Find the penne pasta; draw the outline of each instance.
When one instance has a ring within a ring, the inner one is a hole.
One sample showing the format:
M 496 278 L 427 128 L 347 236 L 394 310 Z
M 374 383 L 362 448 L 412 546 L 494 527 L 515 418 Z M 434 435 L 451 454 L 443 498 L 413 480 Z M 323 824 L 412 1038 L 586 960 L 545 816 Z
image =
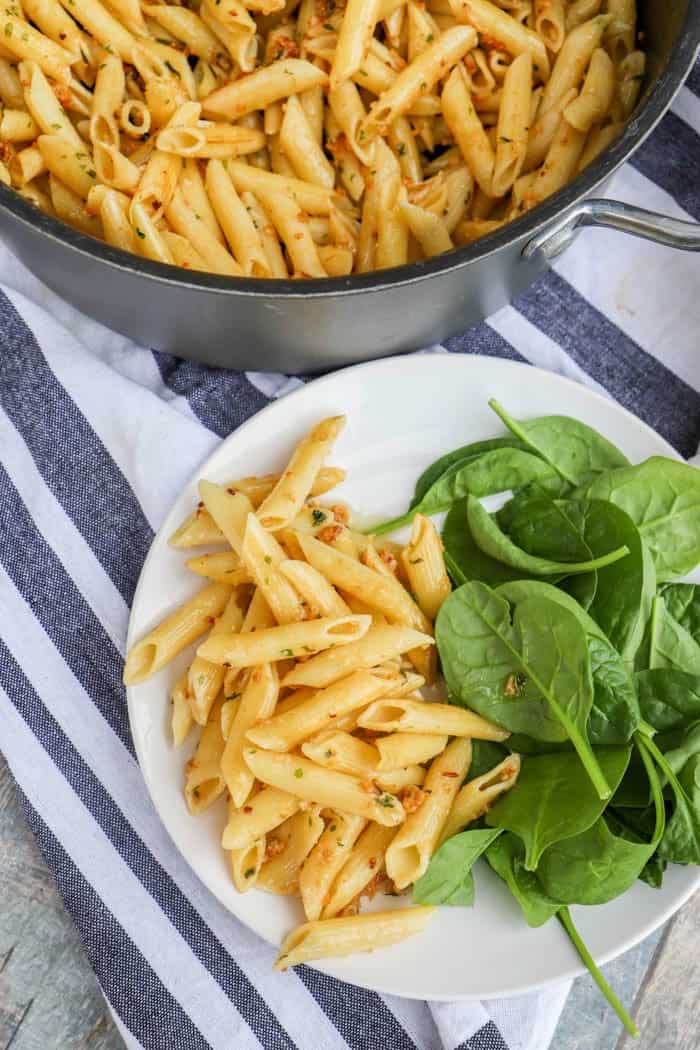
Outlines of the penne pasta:
M 266 850 L 266 839 L 263 835 L 249 846 L 243 848 L 230 851 L 231 874 L 235 886 L 239 893 L 245 893 L 254 886 L 260 873 L 263 863 Z
M 498 797 L 513 786 L 517 779 L 520 768 L 520 757 L 516 754 L 511 754 L 490 771 L 471 780 L 461 788 L 455 797 L 440 835 L 438 846 L 484 814 Z
M 372 883 L 376 884 L 384 871 L 386 850 L 396 833 L 395 827 L 386 827 L 376 823 L 369 823 L 359 836 L 352 851 L 333 883 L 327 900 L 324 904 L 322 914 L 324 919 L 336 916 L 356 899 Z
M 264 861 L 257 879 L 257 886 L 265 891 L 277 894 L 286 895 L 298 892 L 300 871 L 304 862 L 313 849 L 324 831 L 324 822 L 320 814 L 320 807 L 315 805 L 306 810 L 298 812 L 291 817 L 279 828 L 267 836 L 266 848 L 270 856 Z
M 401 558 L 411 591 L 415 595 L 417 603 L 429 620 L 435 620 L 439 609 L 452 590 L 444 563 L 442 542 L 435 526 L 431 520 L 420 514 L 414 516 L 409 544 L 403 549 Z
M 225 850 L 239 850 L 248 849 L 264 835 L 276 828 L 297 811 L 300 806 L 299 798 L 275 787 L 263 787 L 239 809 L 230 810 L 227 824 L 222 837 L 222 845 Z
M 369 671 L 359 670 L 315 694 L 310 698 L 292 709 L 272 717 L 247 730 L 247 739 L 256 746 L 276 751 L 290 751 L 309 736 L 334 723 L 336 719 L 367 705 L 380 696 L 391 690 L 393 681 L 373 676 Z
M 292 585 L 315 615 L 321 617 L 334 617 L 343 616 L 351 612 L 349 607 L 323 575 L 306 562 L 291 559 L 280 562 L 279 570 L 282 574 Z
M 324 830 L 317 842 L 306 858 L 300 871 L 298 881 L 299 889 L 307 920 L 315 920 L 319 918 L 334 880 L 348 858 L 359 835 L 366 825 L 364 818 L 344 813 L 340 811 L 331 810 Z
M 364 635 L 370 627 L 370 616 L 351 615 L 340 618 L 324 618 L 258 630 L 253 634 L 241 634 L 233 636 L 216 636 L 205 641 L 198 650 L 198 655 L 213 662 L 236 668 L 250 667 L 262 663 L 308 654 L 313 654 L 337 645 L 343 645 Z M 211 587 L 220 587 L 224 585 L 215 584 Z
M 451 704 L 418 702 L 409 698 L 390 698 L 372 703 L 358 718 L 358 724 L 364 728 L 380 732 L 398 731 L 412 733 L 429 733 L 496 741 L 503 741 L 511 734 L 471 711 Z
M 420 793 L 419 806 L 410 813 L 387 849 L 385 861 L 387 873 L 399 890 L 417 881 L 427 868 L 431 857 L 437 847 L 440 834 L 461 784 L 471 763 L 472 748 L 470 739 L 454 739 L 432 763 Z
M 262 782 L 303 799 L 359 816 L 387 827 L 394 827 L 404 820 L 405 814 L 399 798 L 364 783 L 357 778 L 319 766 L 305 758 L 294 754 L 277 753 L 247 746 L 244 750 L 244 759 L 254 776 Z
M 371 951 L 378 947 L 395 944 L 422 931 L 430 918 L 433 908 L 429 906 L 423 906 L 384 912 L 377 912 L 366 915 L 306 923 L 292 931 L 282 944 L 279 955 L 274 965 L 276 970 L 285 970 L 291 966 L 329 956 L 341 957 L 359 951 Z
M 381 772 L 391 771 L 426 762 L 443 752 L 448 743 L 448 737 L 444 734 L 426 734 L 402 732 L 395 732 L 375 739 L 374 746 L 378 754 L 377 770 Z
M 187 675 L 183 674 L 178 680 L 170 695 L 172 709 L 171 714 L 171 728 L 173 747 L 180 747 L 186 739 L 193 725 L 193 721 L 187 684 Z
M 221 614 L 231 594 L 231 589 L 227 584 L 213 583 L 204 588 L 166 618 L 130 649 L 124 667 L 123 680 L 126 685 L 138 684 L 161 669 L 180 652 L 204 633 L 215 618 Z
M 435 644 L 430 636 L 401 626 L 373 625 L 361 638 L 335 650 L 329 650 L 294 667 L 283 679 L 284 686 L 296 686 L 305 685 L 322 688 L 359 668 L 372 668 L 421 646 Z
M 225 784 L 220 771 L 220 762 L 224 744 L 221 728 L 221 699 L 212 708 L 209 720 L 203 729 L 195 753 L 186 768 L 185 797 L 190 812 L 195 815 L 208 808 L 223 795 Z
M 224 669 L 221 665 L 212 663 L 196 655 L 188 670 L 187 677 L 188 691 L 192 716 L 198 724 L 205 725 L 215 700 L 222 688 L 224 677 Z M 209 638 L 226 635 L 240 631 L 243 621 L 243 617 L 235 591 L 229 599 L 226 606 L 211 628 Z

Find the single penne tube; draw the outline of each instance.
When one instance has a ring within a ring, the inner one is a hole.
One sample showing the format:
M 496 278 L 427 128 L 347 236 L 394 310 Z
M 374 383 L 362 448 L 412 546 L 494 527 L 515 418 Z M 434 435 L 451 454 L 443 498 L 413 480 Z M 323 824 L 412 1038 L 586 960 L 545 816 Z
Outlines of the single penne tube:
M 241 198 L 259 234 L 267 260 L 270 276 L 284 279 L 288 278 L 288 270 L 277 233 L 269 217 L 256 197 L 248 191 L 242 191 Z
M 8 58 L 0 57 L 0 99 L 5 107 L 17 109 L 24 109 L 24 93 L 17 69 Z
M 263 787 L 239 809 L 230 811 L 228 821 L 222 837 L 222 845 L 225 850 L 242 849 L 250 848 L 256 841 L 281 824 L 298 810 L 300 806 L 299 798 L 285 791 L 272 787 Z
M 209 199 L 204 181 L 199 170 L 199 162 L 192 158 L 186 158 L 183 164 L 179 182 L 179 187 L 188 205 L 201 219 L 211 234 L 222 246 L 226 247 L 226 242 Z
M 367 824 L 364 818 L 332 809 L 322 835 L 306 858 L 298 876 L 299 890 L 307 920 L 314 920 L 319 918 L 333 882 L 349 856 L 358 837 Z
M 432 733 L 486 740 L 502 741 L 508 738 L 509 732 L 504 730 L 471 711 L 451 704 L 421 702 L 407 698 L 389 698 L 373 702 L 358 718 L 358 724 L 364 728 L 380 732 Z
M 214 158 L 223 159 L 251 154 L 263 148 L 266 142 L 263 131 L 220 123 L 212 123 L 204 126 L 186 127 L 167 127 L 159 133 L 156 142 L 158 149 L 166 153 L 172 153 L 182 157 L 209 159 Z
M 279 624 L 290 624 L 304 619 L 306 611 L 301 599 L 290 583 L 279 571 L 278 566 L 285 558 L 285 552 L 273 535 L 265 530 L 253 513 L 249 513 L 241 549 L 241 561 L 264 596 Z
M 358 670 L 348 676 L 317 692 L 309 699 L 288 711 L 270 717 L 247 730 L 247 739 L 256 746 L 275 751 L 290 751 L 308 737 L 334 723 L 336 719 L 367 705 L 375 699 L 391 690 L 392 682 L 382 678 L 373 676 L 369 671 Z
M 359 141 L 368 141 L 385 129 L 398 117 L 409 111 L 416 100 L 434 87 L 467 52 L 477 45 L 477 34 L 470 26 L 458 25 L 444 33 L 398 75 L 391 87 L 381 95 L 371 107 L 369 114 L 358 133 Z
M 19 68 L 20 81 L 24 89 L 24 102 L 30 115 L 44 134 L 51 135 L 58 133 L 73 144 L 76 150 L 85 149 L 85 144 L 58 100 L 44 73 L 37 62 L 28 60 L 20 63 Z
M 426 770 L 422 765 L 414 764 L 405 767 L 383 772 L 379 771 L 374 775 L 373 779 L 377 786 L 394 794 L 400 795 L 407 788 L 420 786 L 425 782 Z
M 570 182 L 576 173 L 586 140 L 586 132 L 578 131 L 571 126 L 563 115 L 545 160 L 524 197 L 524 206 L 529 209 L 535 206 Z
M 187 238 L 205 261 L 212 272 L 233 276 L 243 276 L 243 270 L 228 252 L 213 235 L 206 223 L 187 203 L 181 189 L 176 189 L 165 209 L 165 216 L 174 231 Z
M 62 4 L 71 16 L 75 18 L 90 36 L 96 39 L 106 50 L 115 52 L 124 60 L 128 62 L 133 58 L 135 39 L 126 27 L 110 13 L 110 11 L 97 0 L 61 0 Z
M 442 753 L 433 760 L 424 783 L 419 807 L 408 814 L 404 823 L 387 849 L 385 861 L 387 873 L 399 890 L 410 885 L 423 875 L 437 846 L 440 834 L 471 762 L 472 748 L 470 739 L 459 738 L 452 741 Z
M 427 210 L 417 205 L 409 203 L 407 199 L 399 196 L 397 204 L 400 214 L 421 248 L 423 255 L 427 258 L 451 250 L 454 246 L 442 218 Z
M 323 617 L 334 616 L 343 616 L 350 613 L 350 609 L 330 583 L 319 572 L 306 562 L 290 559 L 279 563 L 279 570 L 307 604 L 315 616 Z
M 400 800 L 387 792 L 382 792 L 354 777 L 318 765 L 299 755 L 277 753 L 253 747 L 244 747 L 244 759 L 253 773 L 262 783 L 278 788 L 305 800 L 363 817 L 382 825 L 394 827 L 402 822 L 405 816 Z
M 432 637 L 404 626 L 374 625 L 361 638 L 333 651 L 329 650 L 318 656 L 298 664 L 283 678 L 284 686 L 299 686 L 304 685 L 322 688 L 360 668 L 372 668 L 421 646 L 434 644 Z
M 272 103 L 316 86 L 326 86 L 328 79 L 326 74 L 310 62 L 299 59 L 282 59 L 267 66 L 259 68 L 245 77 L 225 85 L 212 93 L 203 102 L 204 115 L 210 118 L 236 120 L 248 113 L 265 108 Z
M 236 706 L 232 722 L 229 727 L 224 750 L 221 761 L 221 771 L 233 802 L 238 807 L 243 807 L 252 790 L 254 778 L 249 768 L 243 759 L 246 735 L 258 720 L 269 718 L 274 711 L 278 696 L 279 684 L 275 666 L 265 662 L 253 668 Z
M 218 40 L 197 14 L 185 7 L 165 4 L 143 4 L 143 11 L 169 32 L 172 36 L 186 44 L 189 52 L 209 62 L 214 62 L 221 49 Z
M 307 116 L 297 96 L 293 95 L 288 98 L 284 107 L 284 114 L 279 133 L 280 147 L 291 164 L 297 176 L 305 181 L 332 189 L 335 183 L 335 173 L 333 167 L 316 138 Z
M 258 508 L 257 517 L 263 527 L 270 531 L 276 531 L 290 524 L 301 510 L 313 487 L 314 480 L 346 423 L 346 416 L 334 416 L 323 420 L 314 426 L 297 445 L 277 484 Z
M 234 552 L 240 557 L 248 517 L 252 510 L 252 505 L 245 495 L 225 485 L 221 485 L 202 479 L 197 486 L 204 510 L 208 512 L 220 534 L 229 544 Z M 173 546 L 180 546 L 178 535 L 187 525 L 209 528 L 209 524 L 197 510 L 195 523 L 188 519 L 173 536 L 170 541 Z
M 485 813 L 499 796 L 510 789 L 516 781 L 520 770 L 520 755 L 511 754 L 490 771 L 471 780 L 460 789 L 453 802 L 439 838 L 438 846 L 448 839 L 462 830 Z
M 5 107 L 0 118 L 0 141 L 18 143 L 32 141 L 40 135 L 40 129 L 29 112 L 25 109 L 12 109 Z
M 229 583 L 232 587 L 252 583 L 252 578 L 246 569 L 242 567 L 238 555 L 231 551 L 230 552 L 207 554 L 192 558 L 185 563 L 186 567 L 196 574 L 218 582 Z
M 298 538 L 306 559 L 326 577 L 333 585 L 363 601 L 395 623 L 409 626 L 425 634 L 430 633 L 430 623 L 408 593 L 394 577 L 384 576 L 364 566 L 360 562 L 315 538 L 298 533 Z
M 3 14 L 3 46 L 6 52 L 12 55 L 15 61 L 24 61 L 35 62 L 46 76 L 50 77 L 63 85 L 68 85 L 71 81 L 71 65 L 75 60 L 75 56 L 32 26 L 24 19 L 12 14 L 6 4 Z
M 196 656 L 188 670 L 188 688 L 193 719 L 202 726 L 206 724 L 214 702 L 222 687 L 224 678 L 224 668 L 219 664 L 215 664 Z M 238 603 L 235 591 L 229 599 L 223 611 L 213 624 L 208 638 L 231 634 L 240 631 L 243 621 L 243 614 Z
M 307 183 L 299 179 L 261 170 L 241 161 L 230 161 L 228 167 L 228 171 L 238 192 L 248 191 L 253 193 L 262 201 L 264 191 L 286 194 L 292 198 L 302 210 L 311 215 L 327 215 L 335 199 L 334 195 L 326 188 Z
M 340 618 L 325 618 L 288 624 L 257 631 L 253 634 L 242 634 L 228 637 L 220 636 L 208 639 L 198 650 L 198 654 L 214 662 L 240 668 L 319 652 L 336 645 L 342 645 L 363 636 L 370 627 L 370 617 L 351 615 Z
M 92 160 L 84 143 L 82 149 L 75 150 L 72 143 L 59 134 L 41 135 L 37 138 L 37 144 L 47 169 L 80 197 L 85 200 L 96 182 L 97 174 L 92 165 Z
M 619 123 L 613 123 L 602 127 L 592 128 L 589 133 L 580 159 L 577 168 L 577 174 L 589 164 L 618 137 L 623 129 L 623 125 Z
M 377 749 L 370 743 L 352 735 L 350 731 L 335 726 L 331 729 L 323 730 L 304 742 L 301 746 L 302 753 L 312 761 L 327 768 L 352 775 L 364 781 L 371 781 L 376 774 L 379 758 Z
M 389 127 L 388 142 L 391 148 L 398 156 L 402 175 L 404 179 L 408 179 L 411 183 L 419 183 L 423 181 L 422 159 L 409 119 L 405 117 L 400 117 Z M 354 139 L 348 138 L 351 143 Z
M 99 207 L 99 213 L 106 241 L 115 247 L 136 253 L 135 235 L 128 216 L 128 197 L 126 207 L 120 202 L 118 190 L 108 189 L 101 199 Z
M 512 17 L 489 0 L 449 0 L 452 13 L 459 22 L 470 24 L 482 35 L 496 41 L 509 53 L 515 57 L 525 51 L 531 52 L 534 74 L 538 80 L 547 81 L 550 73 L 550 68 L 546 45 L 538 34 Z
M 566 27 L 568 32 L 575 28 L 583 22 L 587 21 L 598 13 L 602 5 L 602 0 L 571 0 L 567 7 L 566 16 Z M 625 4 L 629 0 L 624 0 Z
M 245 892 L 254 887 L 263 864 L 266 848 L 266 837 L 262 836 L 251 844 L 241 849 L 231 850 L 229 854 L 231 866 L 232 881 L 240 894 Z
M 535 31 L 545 43 L 549 51 L 556 53 L 561 49 L 566 35 L 566 6 L 563 0 L 535 0 L 534 7 L 534 27 Z
M 529 174 L 541 165 L 547 154 L 559 126 L 562 114 L 569 103 L 577 97 L 577 90 L 573 88 L 558 99 L 560 100 L 544 114 L 531 123 L 525 160 L 521 172 Z
M 171 706 L 171 733 L 174 747 L 180 747 L 188 736 L 193 724 L 189 695 L 187 685 L 187 673 L 181 675 L 170 694 Z
M 611 110 L 611 115 L 617 121 L 627 121 L 631 116 L 639 96 L 646 67 L 646 56 L 644 52 L 637 50 L 630 53 L 623 59 L 618 68 L 617 96 Z
M 205 587 L 163 620 L 130 649 L 124 667 L 123 680 L 126 685 L 138 684 L 161 669 L 183 649 L 198 638 L 211 626 L 212 620 L 221 614 L 231 594 L 231 589 L 227 584 L 213 583 Z
M 496 136 L 496 147 L 491 192 L 494 197 L 504 196 L 511 188 L 523 167 L 527 150 L 529 130 L 531 95 L 531 54 L 523 53 L 513 60 L 507 70 L 503 84 Z
M 320 806 L 312 805 L 306 810 L 298 812 L 291 817 L 279 828 L 267 836 L 267 850 L 270 855 L 265 860 L 258 877 L 257 887 L 267 892 L 283 895 L 288 895 L 298 892 L 300 871 L 306 859 L 316 845 L 324 830 L 325 825 L 320 813 Z
M 379 756 L 376 770 L 386 772 L 409 766 L 426 762 L 443 752 L 447 745 L 448 739 L 447 734 L 427 734 L 395 732 L 375 739 L 373 745 Z
M 615 78 L 615 68 L 609 54 L 602 48 L 597 48 L 592 54 L 581 92 L 564 109 L 564 116 L 570 125 L 580 131 L 588 132 L 593 125 L 600 122 L 608 115 L 613 101 L 616 83 Z
M 490 193 L 493 177 L 495 159 L 492 147 L 481 120 L 475 109 L 467 85 L 463 66 L 456 66 L 452 71 L 442 93 L 443 114 L 464 159 L 476 182 L 485 193 Z
M 600 47 L 604 32 L 609 24 L 612 16 L 606 14 L 597 16 L 577 27 L 568 34 L 558 54 L 549 79 L 543 91 L 538 116 L 538 120 L 561 99 L 572 88 L 578 89 L 594 51 Z
M 244 619 L 243 625 L 241 629 L 242 633 L 250 633 L 275 626 L 276 622 L 274 615 L 268 604 L 262 591 L 257 587 L 253 594 Z
M 291 195 L 260 187 L 258 194 L 292 260 L 295 275 L 302 277 L 327 277 L 326 272 L 322 264 L 308 226 L 305 215 L 299 210 L 299 205 Z
M 221 728 L 221 699 L 212 709 L 208 723 L 203 729 L 194 755 L 186 767 L 185 797 L 189 809 L 192 814 L 200 813 L 213 804 L 224 792 L 225 784 L 220 771 L 220 762 L 224 744 Z
M 337 41 L 330 77 L 330 84 L 333 89 L 351 78 L 360 67 L 369 47 L 374 31 L 377 19 L 378 0 L 348 0 Z
M 371 160 L 371 152 L 368 147 L 361 144 L 358 139 L 358 131 L 366 116 L 366 112 L 357 85 L 348 78 L 328 92 L 328 102 L 331 112 L 337 123 L 337 127 L 345 136 L 346 142 L 360 161 L 364 164 L 369 164 Z
M 282 478 L 282 474 L 271 474 L 265 476 L 244 478 L 229 482 L 228 486 L 235 491 L 239 491 L 246 495 L 255 509 L 259 508 L 264 501 L 278 484 Z M 313 496 L 322 495 L 334 488 L 345 480 L 346 472 L 339 468 L 322 466 L 313 478 L 308 495 Z
M 402 551 L 401 558 L 411 591 L 415 595 L 418 605 L 430 620 L 434 621 L 440 608 L 452 590 L 445 566 L 441 539 L 433 521 L 418 513 L 414 518 L 409 542 Z
M 428 905 L 397 910 L 306 923 L 292 931 L 284 940 L 273 968 L 284 971 L 289 967 L 320 958 L 345 956 L 362 951 L 372 951 L 378 947 L 396 944 L 422 931 L 429 920 L 434 909 Z
M 358 897 L 371 883 L 375 883 L 384 871 L 384 866 L 386 850 L 396 833 L 395 827 L 385 827 L 376 823 L 369 823 L 360 834 L 350 855 L 336 877 L 322 911 L 322 918 L 334 917 Z
M 270 270 L 265 252 L 257 229 L 248 211 L 239 196 L 222 161 L 213 159 L 207 166 L 205 181 L 207 192 L 217 218 L 232 252 L 245 274 L 260 277 L 270 277 Z
M 169 248 L 147 207 L 140 202 L 132 199 L 130 207 L 130 221 L 136 237 L 136 243 L 140 252 L 143 256 L 152 260 L 169 264 L 173 264 L 174 260 Z

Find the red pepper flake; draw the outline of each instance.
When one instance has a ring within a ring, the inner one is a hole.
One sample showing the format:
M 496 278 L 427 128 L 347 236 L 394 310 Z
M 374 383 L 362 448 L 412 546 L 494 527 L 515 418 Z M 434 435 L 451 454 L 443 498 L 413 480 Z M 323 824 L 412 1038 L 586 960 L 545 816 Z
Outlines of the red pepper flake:
M 454 771 L 446 771 L 442 773 L 442 777 L 454 778 L 458 777 L 458 773 Z

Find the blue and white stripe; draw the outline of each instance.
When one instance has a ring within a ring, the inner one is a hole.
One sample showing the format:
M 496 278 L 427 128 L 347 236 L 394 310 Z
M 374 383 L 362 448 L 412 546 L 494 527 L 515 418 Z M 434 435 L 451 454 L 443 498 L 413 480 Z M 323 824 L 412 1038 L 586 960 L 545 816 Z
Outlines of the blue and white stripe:
M 0 699 L 0 743 L 18 783 L 29 821 L 52 869 L 128 1045 L 156 1050 L 377 1050 L 545 1050 L 568 990 L 486 1004 L 423 1004 L 358 990 L 304 967 L 283 977 L 270 970 L 273 953 L 211 897 L 176 852 L 148 800 L 130 739 L 120 674 L 130 599 L 154 532 L 183 482 L 219 442 L 251 414 L 304 381 L 291 376 L 225 372 L 144 350 L 73 310 L 40 284 L 0 245 Z M 585 231 L 551 271 L 526 294 L 471 331 L 447 341 L 444 352 L 481 353 L 528 361 L 599 389 L 634 411 L 687 456 L 696 453 L 700 439 L 700 365 L 694 348 L 700 324 L 697 259 L 604 231 Z M 610 195 L 682 218 L 700 220 L 700 63 L 656 132 L 611 183 Z

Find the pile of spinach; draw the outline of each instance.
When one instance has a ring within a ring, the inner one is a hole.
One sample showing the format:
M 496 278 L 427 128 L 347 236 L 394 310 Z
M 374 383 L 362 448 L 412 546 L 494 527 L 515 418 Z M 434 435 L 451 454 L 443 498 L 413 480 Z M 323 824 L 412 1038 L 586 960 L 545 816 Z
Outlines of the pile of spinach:
M 519 903 L 528 924 L 537 927 L 556 915 L 611 1005 L 631 1033 L 635 1026 L 597 969 L 572 922 L 568 906 L 605 903 L 627 891 L 637 879 L 660 887 L 667 863 L 700 864 L 700 586 L 675 581 L 700 564 L 700 471 L 676 460 L 653 457 L 636 466 L 595 430 L 567 416 L 550 416 L 519 423 L 494 401 L 489 403 L 511 434 L 465 446 L 440 458 L 420 476 L 407 514 L 370 530 L 381 533 L 408 523 L 416 513 L 448 512 L 442 529 L 446 564 L 456 589 L 442 606 L 436 624 L 437 644 L 451 702 L 469 707 L 511 731 L 509 749 L 524 756 L 518 783 L 479 821 L 443 844 L 413 889 L 417 902 L 468 905 L 474 900 L 473 865 L 482 854 Z M 508 751 L 501 745 L 476 743 L 470 778 L 494 766 Z M 480 501 L 484 496 L 507 492 L 509 497 L 497 513 L 488 513 Z

